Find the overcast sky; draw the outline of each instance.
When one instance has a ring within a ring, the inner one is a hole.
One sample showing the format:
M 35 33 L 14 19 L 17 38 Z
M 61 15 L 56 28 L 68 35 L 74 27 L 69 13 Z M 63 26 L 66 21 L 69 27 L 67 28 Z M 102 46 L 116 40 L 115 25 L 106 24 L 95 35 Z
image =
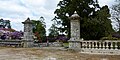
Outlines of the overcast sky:
M 46 30 L 47 30 L 50 28 L 51 24 L 52 24 L 51 19 L 53 19 L 55 15 L 54 16 L 54 12 L 57 7 L 57 5 L 60 0 L 0 0 L 0 18 L 3 18 L 5 20 L 10 20 L 11 22 L 12 28 L 19 31 L 22 30 L 23 30 L 23 24 L 21 22 L 25 21 L 27 18 L 28 17 L 30 17 L 30 19 L 38 20 L 40 16 L 43 16 L 45 18 L 46 26 L 47 26 Z M 109 7 L 113 4 L 114 0 L 99 0 L 99 2 L 101 6 L 108 5 Z M 48 35 L 48 30 L 47 32 Z

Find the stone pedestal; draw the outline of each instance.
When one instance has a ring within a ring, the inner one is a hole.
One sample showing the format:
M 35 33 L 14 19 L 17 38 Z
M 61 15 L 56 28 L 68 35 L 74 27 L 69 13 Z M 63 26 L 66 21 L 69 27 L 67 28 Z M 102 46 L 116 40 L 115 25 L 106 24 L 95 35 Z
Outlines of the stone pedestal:
M 70 18 L 71 30 L 71 37 L 69 41 L 69 48 L 76 48 L 80 46 L 81 45 L 77 45 L 80 44 L 76 42 L 79 41 L 80 41 L 80 19 L 79 15 L 75 12 Z
M 26 41 L 24 40 L 23 42 L 23 46 L 24 48 L 28 48 L 33 47 L 33 43 L 34 45 L 33 41 Z
M 32 26 L 33 28 L 32 23 L 32 21 L 28 18 L 28 19 L 24 21 L 26 22 L 22 22 L 24 25 L 24 31 L 23 44 L 22 42 L 23 46 L 24 47 L 33 47 L 34 42 L 33 35 Z

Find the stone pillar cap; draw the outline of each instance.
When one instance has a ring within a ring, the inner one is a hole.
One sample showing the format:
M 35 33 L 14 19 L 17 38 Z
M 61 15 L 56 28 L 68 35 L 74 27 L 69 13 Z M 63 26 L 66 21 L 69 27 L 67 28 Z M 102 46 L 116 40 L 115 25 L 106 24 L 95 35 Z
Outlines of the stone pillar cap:
M 23 22 L 21 23 L 26 24 L 27 23 L 32 24 L 32 22 L 28 16 L 27 20 L 26 20 Z
M 77 14 L 76 10 L 73 15 L 70 17 L 81 17 Z
M 76 10 L 73 15 L 70 17 L 68 18 L 71 20 L 76 20 L 80 19 L 80 17 L 77 13 Z

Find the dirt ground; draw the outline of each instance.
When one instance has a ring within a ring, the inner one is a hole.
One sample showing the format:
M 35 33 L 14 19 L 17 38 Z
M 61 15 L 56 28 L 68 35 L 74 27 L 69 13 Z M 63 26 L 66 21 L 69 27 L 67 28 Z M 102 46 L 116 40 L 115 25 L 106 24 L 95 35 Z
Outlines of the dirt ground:
M 102 55 L 95 55 L 81 54 L 78 52 L 72 51 L 68 50 L 70 51 L 66 50 L 57 49 L 49 48 L 6 48 L 0 47 L 0 60 L 120 60 L 120 56 L 112 56 L 108 55 L 110 56 Z

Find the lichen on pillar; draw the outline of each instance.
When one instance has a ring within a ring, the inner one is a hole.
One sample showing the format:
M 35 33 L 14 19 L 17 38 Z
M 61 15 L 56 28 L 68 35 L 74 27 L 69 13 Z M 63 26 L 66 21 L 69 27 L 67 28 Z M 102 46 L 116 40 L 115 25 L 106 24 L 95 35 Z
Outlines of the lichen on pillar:
M 73 15 L 68 19 L 70 19 L 71 29 L 71 37 L 69 41 L 69 48 L 74 48 L 79 46 L 77 42 L 78 41 L 82 40 L 80 38 L 80 17 L 76 12 L 76 10 Z
M 33 28 L 32 24 L 33 24 L 31 20 L 29 19 L 31 18 L 27 18 L 27 20 L 26 20 L 23 22 L 22 22 L 24 25 L 24 32 L 23 43 L 23 47 L 33 47 L 34 41 L 33 37 L 33 33 L 32 28 Z

